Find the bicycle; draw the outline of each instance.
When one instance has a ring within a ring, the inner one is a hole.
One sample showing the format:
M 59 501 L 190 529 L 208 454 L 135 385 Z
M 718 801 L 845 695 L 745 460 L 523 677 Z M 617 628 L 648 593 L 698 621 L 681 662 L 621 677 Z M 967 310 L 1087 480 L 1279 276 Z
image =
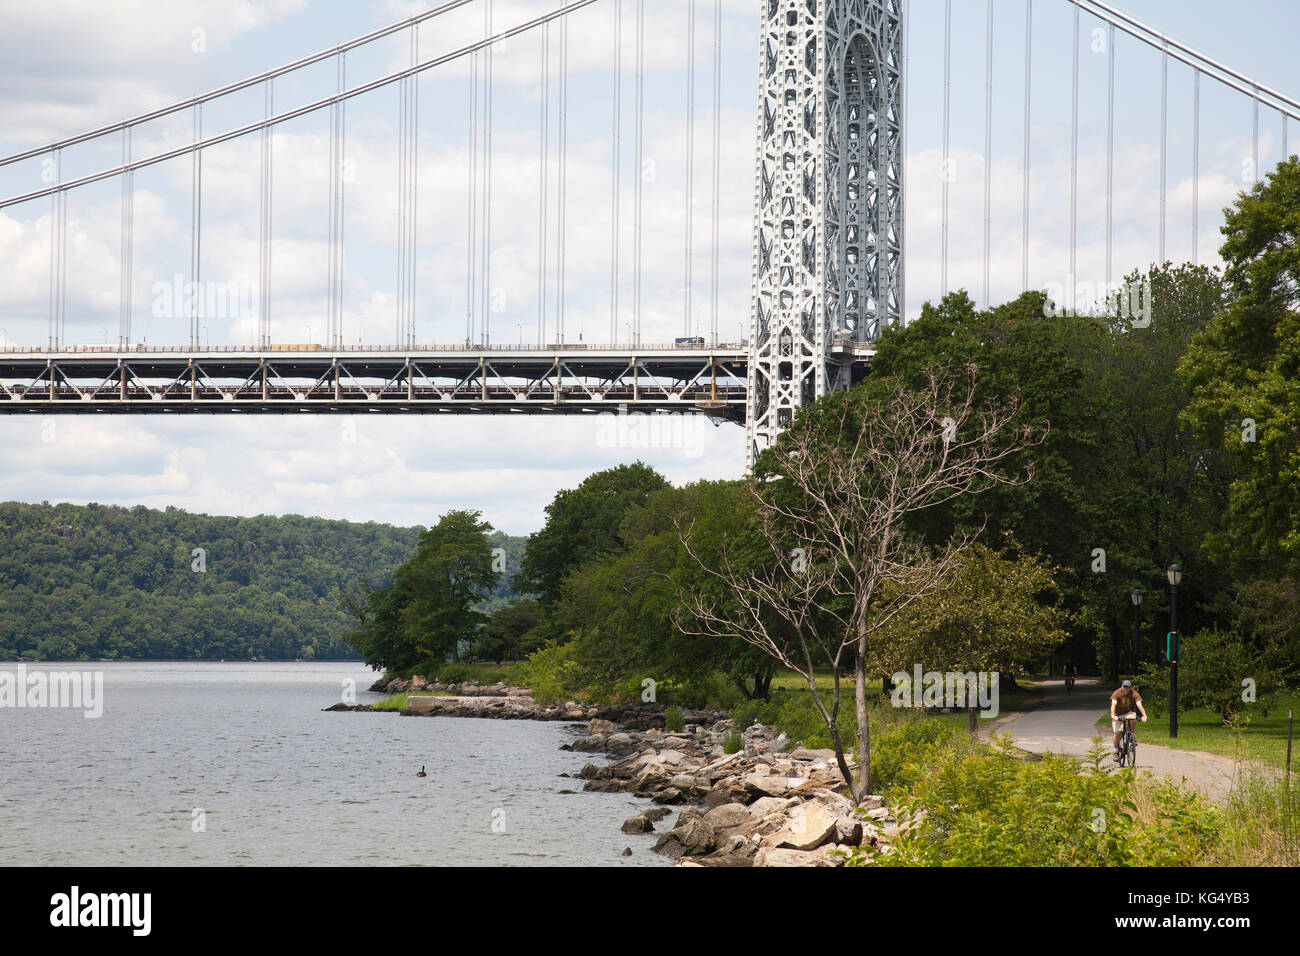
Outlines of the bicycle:
M 1075 677 L 1072 675 L 1065 675 L 1064 681 L 1067 692 L 1067 696 L 1072 695 L 1072 691 L 1075 681 Z
M 1119 766 L 1124 767 L 1127 761 L 1127 766 L 1136 767 L 1136 760 L 1137 744 L 1134 732 L 1136 717 L 1122 717 L 1123 726 L 1118 757 Z

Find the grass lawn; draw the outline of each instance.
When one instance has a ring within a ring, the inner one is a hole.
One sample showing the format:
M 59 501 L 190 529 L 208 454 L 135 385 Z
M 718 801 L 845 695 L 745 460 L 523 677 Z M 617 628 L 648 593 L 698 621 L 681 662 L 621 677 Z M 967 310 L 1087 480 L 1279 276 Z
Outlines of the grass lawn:
M 372 710 L 390 710 L 399 711 L 407 709 L 409 697 L 447 697 L 455 695 L 437 692 L 413 694 L 401 693 L 390 696 L 382 701 L 370 705 Z
M 1179 736 L 1172 740 L 1168 737 L 1169 723 L 1167 708 L 1146 702 L 1150 719 L 1145 726 L 1140 725 L 1139 740 L 1144 736 L 1150 743 L 1182 750 L 1199 750 L 1247 760 L 1260 760 L 1279 767 L 1286 763 L 1288 709 L 1300 711 L 1300 690 L 1276 695 L 1266 716 L 1255 707 L 1244 715 L 1239 729 L 1224 726 L 1220 715 L 1204 708 L 1179 713 Z M 1293 769 L 1300 765 L 1300 740 L 1293 743 Z M 1109 728 L 1109 716 L 1102 716 L 1097 723 Z

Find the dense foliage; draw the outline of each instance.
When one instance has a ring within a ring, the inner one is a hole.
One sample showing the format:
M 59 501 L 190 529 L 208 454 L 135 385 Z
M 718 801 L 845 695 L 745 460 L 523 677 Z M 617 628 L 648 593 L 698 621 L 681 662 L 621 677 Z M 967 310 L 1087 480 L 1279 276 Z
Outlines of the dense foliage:
M 178 510 L 0 502 L 0 660 L 21 657 L 48 659 L 339 659 L 356 657 L 343 640 L 349 619 L 336 603 L 335 592 L 357 588 L 365 577 L 383 581 L 414 547 L 421 529 L 290 516 L 242 518 L 197 515 Z
M 448 658 L 458 662 L 461 642 L 471 639 L 489 618 L 479 608 L 504 573 L 495 562 L 490 538 L 491 526 L 476 512 L 452 510 L 421 535 L 415 554 L 395 571 L 389 585 L 373 590 L 366 581 L 361 597 L 343 593 L 342 602 L 357 623 L 346 638 L 370 666 L 403 673 L 424 665 L 429 671 L 439 668 Z

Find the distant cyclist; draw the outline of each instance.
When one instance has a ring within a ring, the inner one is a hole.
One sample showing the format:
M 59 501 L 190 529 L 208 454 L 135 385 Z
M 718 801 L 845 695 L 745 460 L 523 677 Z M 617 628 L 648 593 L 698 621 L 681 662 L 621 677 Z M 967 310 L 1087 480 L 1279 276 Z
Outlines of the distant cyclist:
M 1120 744 L 1124 728 L 1124 721 L 1136 718 L 1140 712 L 1142 722 L 1146 722 L 1147 718 L 1140 694 L 1134 689 L 1131 680 L 1124 680 L 1121 686 L 1110 697 L 1110 713 L 1113 735 L 1113 744 L 1117 760 L 1119 756 Z
M 1067 657 L 1062 672 L 1067 692 L 1071 692 L 1077 676 L 1077 668 L 1072 659 Z

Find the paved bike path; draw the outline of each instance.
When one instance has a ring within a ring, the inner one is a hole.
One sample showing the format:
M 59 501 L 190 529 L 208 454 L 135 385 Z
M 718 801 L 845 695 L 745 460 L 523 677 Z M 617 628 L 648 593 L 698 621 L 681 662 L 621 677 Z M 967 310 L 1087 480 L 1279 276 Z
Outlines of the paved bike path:
M 1026 709 L 993 721 L 981 729 L 981 735 L 987 739 L 991 733 L 1011 733 L 1018 748 L 1035 753 L 1053 752 L 1086 758 L 1096 735 L 1102 734 L 1108 751 L 1107 766 L 1116 766 L 1108 727 L 1097 727 L 1096 720 L 1109 712 L 1109 696 L 1113 688 L 1098 683 L 1096 679 L 1078 678 L 1072 694 L 1067 694 L 1063 679 L 1058 678 L 1038 684 L 1035 689 L 1043 695 L 1038 702 Z M 1234 766 L 1231 758 L 1199 751 L 1174 750 L 1151 743 L 1153 724 L 1139 722 L 1135 725 L 1138 743 L 1137 766 L 1139 772 L 1169 775 L 1176 779 L 1185 778 L 1188 784 L 1216 801 L 1226 800 L 1233 780 Z

